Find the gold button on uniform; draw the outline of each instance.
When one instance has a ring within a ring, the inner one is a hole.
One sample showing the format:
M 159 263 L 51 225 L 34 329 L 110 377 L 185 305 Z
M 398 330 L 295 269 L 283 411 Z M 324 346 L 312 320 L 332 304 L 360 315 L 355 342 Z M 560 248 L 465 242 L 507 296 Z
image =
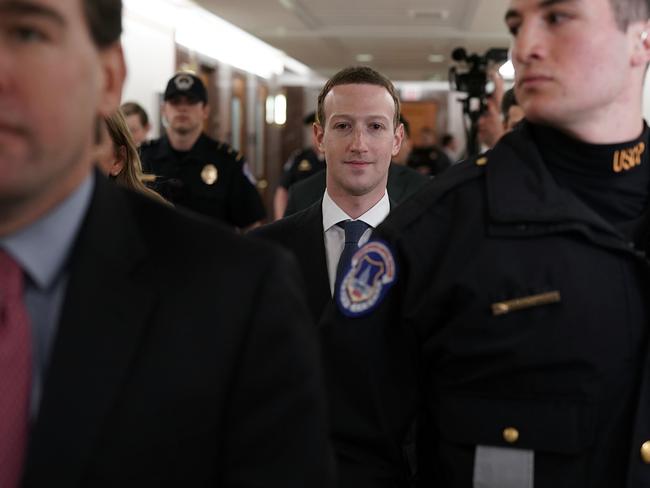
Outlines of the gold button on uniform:
M 478 166 L 484 166 L 486 165 L 488 161 L 487 157 L 481 157 L 475 160 L 475 164 Z
M 512 444 L 516 443 L 518 441 L 519 437 L 519 432 L 516 428 L 510 427 L 503 429 L 503 438 L 507 443 Z
M 640 451 L 641 457 L 644 463 L 649 464 L 650 464 L 650 441 L 647 441 L 642 444 Z

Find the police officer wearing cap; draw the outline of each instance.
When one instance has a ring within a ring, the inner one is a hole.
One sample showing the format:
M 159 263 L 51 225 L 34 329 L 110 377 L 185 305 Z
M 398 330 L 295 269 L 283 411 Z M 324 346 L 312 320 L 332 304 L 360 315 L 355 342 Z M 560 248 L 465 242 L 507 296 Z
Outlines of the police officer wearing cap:
M 346 418 L 332 439 L 355 470 L 355 480 L 340 487 L 371 488 L 408 486 L 458 488 L 637 488 L 650 486 L 650 199 L 650 131 L 642 118 L 642 93 L 650 52 L 650 2 L 632 0 L 577 0 L 570 2 L 511 0 L 505 19 L 512 36 L 512 58 L 516 71 L 515 92 L 527 119 L 499 140 L 491 151 L 453 166 L 417 195 L 394 210 L 352 260 L 335 294 L 339 306 L 320 325 L 332 418 Z
M 326 166 L 324 156 L 318 148 L 316 139 L 312 135 L 312 143 L 310 147 L 298 150 L 291 154 L 284 166 L 284 171 L 274 196 L 274 216 L 276 220 L 284 216 L 288 202 L 290 189 L 293 185 L 306 179 L 324 170 Z M 316 120 L 314 111 L 303 118 L 303 123 L 311 129 Z M 319 196 L 323 195 L 321 191 Z
M 155 189 L 167 199 L 176 205 L 219 220 L 238 228 L 247 228 L 264 218 L 265 212 L 261 199 L 253 183 L 253 179 L 242 156 L 225 143 L 212 139 L 203 133 L 203 123 L 209 112 L 206 89 L 201 79 L 190 73 L 178 73 L 168 83 L 165 91 L 162 112 L 166 125 L 166 135 L 141 146 L 141 155 L 144 171 L 156 175 Z

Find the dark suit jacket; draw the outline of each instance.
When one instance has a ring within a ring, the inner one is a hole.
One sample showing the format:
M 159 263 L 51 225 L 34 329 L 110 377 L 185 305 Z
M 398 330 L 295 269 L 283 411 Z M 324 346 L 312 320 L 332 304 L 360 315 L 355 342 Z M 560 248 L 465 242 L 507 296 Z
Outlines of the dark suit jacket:
M 331 300 L 325 248 L 322 215 L 321 198 L 316 203 L 297 213 L 273 223 L 254 230 L 251 234 L 279 244 L 293 253 L 297 260 L 305 282 L 305 291 L 314 322 L 318 322 L 326 306 Z
M 403 473 L 385 473 L 364 461 L 366 445 L 357 450 L 354 446 L 354 435 L 358 429 L 366 429 L 366 423 L 377 423 L 373 411 L 367 418 L 360 418 L 344 406 L 350 402 L 355 402 L 355 398 L 341 397 L 341 392 L 347 390 L 340 385 L 345 384 L 354 390 L 356 385 L 349 385 L 348 379 L 350 371 L 346 369 L 349 365 L 336 365 L 336 358 L 341 354 L 340 347 L 345 348 L 350 343 L 346 335 L 355 335 L 360 332 L 351 329 L 337 336 L 332 334 L 331 330 L 319 327 L 324 359 L 329 358 L 325 369 L 329 408 L 331 413 L 332 435 L 335 442 L 339 488 L 402 488 L 410 486 L 410 472 L 407 467 L 409 462 L 410 440 L 399 438 L 399 443 L 390 444 L 380 437 L 376 439 L 375 447 L 382 453 L 386 448 L 405 460 Z M 325 254 L 321 199 L 304 210 L 252 231 L 254 235 L 279 244 L 292 252 L 297 259 L 303 274 L 308 301 L 314 320 L 319 324 L 323 318 L 337 313 L 330 291 Z M 363 350 L 355 351 L 347 350 L 342 354 L 359 358 L 360 363 L 367 353 Z M 364 384 L 361 390 L 367 391 Z
M 387 190 L 392 203 L 398 205 L 415 193 L 430 181 L 430 178 L 419 173 L 411 168 L 393 163 L 390 164 L 387 185 Z M 287 206 L 285 212 L 285 216 L 291 215 L 310 206 L 321 199 L 326 187 L 326 172 L 324 170 L 316 174 L 291 186 L 289 190 L 289 194 Z
M 299 290 L 299 277 L 293 260 L 282 252 L 159 205 L 139 195 L 129 193 L 98 177 L 92 201 L 70 259 L 68 288 L 45 382 L 39 417 L 33 426 L 23 487 L 265 487 L 329 487 L 332 477 L 315 332 Z

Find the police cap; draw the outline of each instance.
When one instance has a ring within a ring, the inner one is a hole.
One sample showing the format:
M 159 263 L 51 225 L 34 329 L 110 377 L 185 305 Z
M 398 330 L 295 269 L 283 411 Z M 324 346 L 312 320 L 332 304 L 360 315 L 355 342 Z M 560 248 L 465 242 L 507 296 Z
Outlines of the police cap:
M 173 76 L 168 83 L 164 95 L 164 100 L 167 101 L 173 97 L 182 95 L 194 100 L 207 103 L 207 91 L 201 79 L 191 73 L 181 72 Z

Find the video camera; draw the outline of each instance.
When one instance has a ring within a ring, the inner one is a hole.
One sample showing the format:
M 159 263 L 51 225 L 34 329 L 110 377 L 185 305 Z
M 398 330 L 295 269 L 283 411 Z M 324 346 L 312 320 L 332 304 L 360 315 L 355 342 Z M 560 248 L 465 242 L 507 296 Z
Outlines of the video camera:
M 491 82 L 488 78 L 488 68 L 492 65 L 500 64 L 506 61 L 508 57 L 508 50 L 501 48 L 491 48 L 482 56 L 475 54 L 468 55 L 464 48 L 460 47 L 452 50 L 452 58 L 458 65 L 450 68 L 449 75 L 451 89 L 468 94 L 462 101 L 464 114 L 470 119 L 470 127 L 466 122 L 467 138 L 467 147 L 468 157 L 478 153 L 479 148 L 478 139 L 478 120 L 487 108 L 487 98 L 491 92 L 487 89 Z
M 467 93 L 469 98 L 477 98 L 483 102 L 488 94 L 487 90 L 488 80 L 487 70 L 490 64 L 499 64 L 505 62 L 508 58 L 508 50 L 501 48 L 491 48 L 482 56 L 475 54 L 468 55 L 464 48 L 460 47 L 452 50 L 452 59 L 458 63 L 464 65 L 462 71 L 459 71 L 460 66 L 455 66 L 450 69 L 449 76 L 452 89 L 458 91 Z

